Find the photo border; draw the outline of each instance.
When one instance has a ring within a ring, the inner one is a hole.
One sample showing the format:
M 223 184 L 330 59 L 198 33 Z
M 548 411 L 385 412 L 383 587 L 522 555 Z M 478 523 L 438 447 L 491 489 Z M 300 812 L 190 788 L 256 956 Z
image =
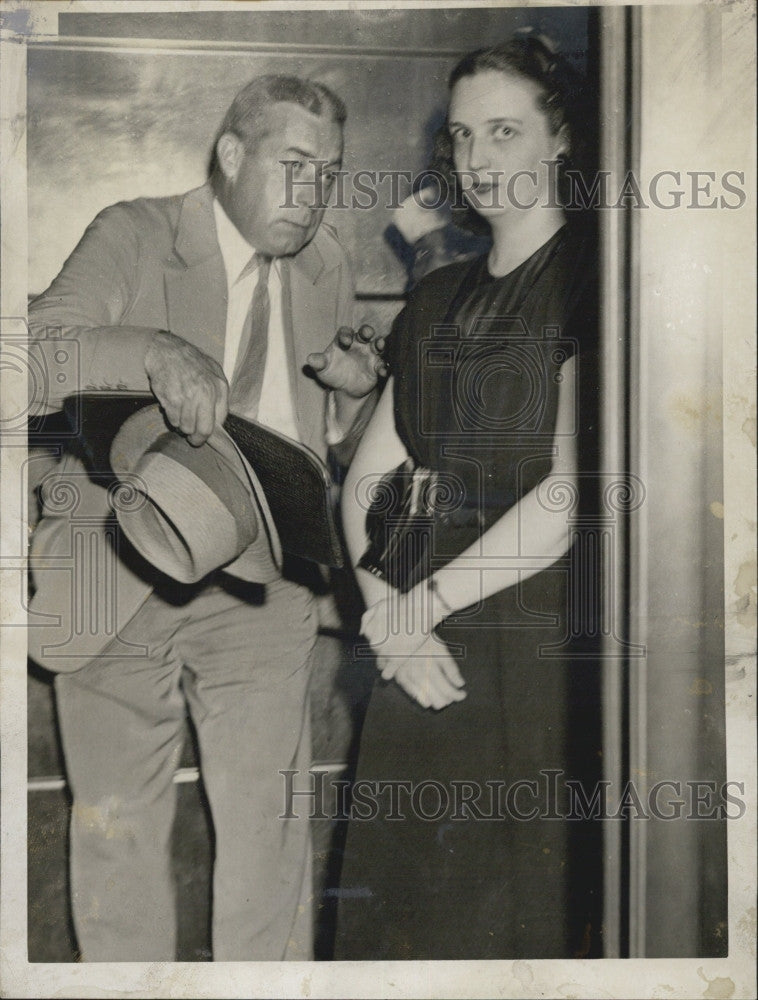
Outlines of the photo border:
M 584 959 L 535 961 L 232 963 L 27 963 L 26 834 L 26 672 L 23 594 L 26 516 L 19 504 L 26 448 L 22 440 L 5 439 L 0 455 L 2 629 L 0 721 L 2 740 L 2 896 L 0 900 L 0 994 L 9 997 L 373 997 L 616 997 L 687 998 L 698 996 L 739 1000 L 755 995 L 756 784 L 755 675 L 755 629 L 734 584 L 743 566 L 755 565 L 754 509 L 755 419 L 748 411 L 755 394 L 755 160 L 745 163 L 747 204 L 727 220 L 740 253 L 733 256 L 724 298 L 724 497 L 726 637 L 727 778 L 745 782 L 746 816 L 728 825 L 729 885 L 729 956 L 721 959 Z M 26 101 L 25 42 L 56 33 L 58 12 L 214 10 L 288 10 L 292 6 L 275 0 L 170 3 L 50 2 L 4 3 L 0 87 L 2 130 L 0 142 L 3 295 L 0 301 L 3 341 L 22 335 L 26 303 L 27 240 L 25 130 Z M 524 6 L 516 3 L 358 3 L 297 3 L 297 9 L 342 10 L 427 7 Z M 2 366 L 2 415 L 25 412 L 26 374 Z M 739 19 L 755 67 L 754 4 L 723 0 L 723 16 Z M 748 125 L 755 135 L 753 99 L 740 95 L 752 119 Z

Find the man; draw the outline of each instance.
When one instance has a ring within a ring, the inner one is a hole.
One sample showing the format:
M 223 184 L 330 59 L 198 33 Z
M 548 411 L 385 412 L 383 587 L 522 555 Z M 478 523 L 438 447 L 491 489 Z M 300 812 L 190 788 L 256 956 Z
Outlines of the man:
M 178 586 L 149 568 L 120 536 L 113 568 L 106 489 L 85 455 L 70 449 L 61 467 L 76 496 L 75 510 L 57 505 L 59 475 L 42 492 L 48 499 L 31 548 L 37 590 L 31 606 L 30 653 L 56 675 L 57 709 L 73 802 L 70 844 L 72 909 L 83 960 L 173 960 L 176 931 L 169 848 L 184 716 L 188 708 L 197 734 L 203 779 L 214 822 L 213 949 L 214 960 L 310 958 L 308 837 L 305 823 L 278 819 L 284 807 L 280 770 L 310 766 L 307 693 L 310 661 L 317 629 L 312 591 L 294 570 L 265 587 L 242 583 L 219 571 L 197 586 Z M 326 455 L 328 438 L 347 457 L 371 409 L 372 391 L 382 365 L 376 340 L 352 335 L 352 281 L 344 251 L 321 220 L 333 173 L 341 165 L 344 105 L 325 87 L 288 76 L 257 77 L 237 95 L 219 131 L 210 183 L 183 196 L 118 203 L 98 215 L 48 290 L 30 306 L 30 325 L 52 408 L 75 390 L 112 388 L 153 392 L 169 424 L 200 447 L 230 409 L 263 422 Z M 62 573 L 50 556 L 68 547 L 74 568 Z M 112 612 L 103 588 L 113 572 L 115 630 L 106 628 Z M 285 163 L 291 176 L 302 182 L 287 193 Z

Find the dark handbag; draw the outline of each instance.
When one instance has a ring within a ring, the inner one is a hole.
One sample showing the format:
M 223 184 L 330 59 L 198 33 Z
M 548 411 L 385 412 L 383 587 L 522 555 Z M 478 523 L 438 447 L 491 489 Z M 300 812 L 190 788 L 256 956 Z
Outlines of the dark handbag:
M 370 487 L 368 498 L 370 502 L 366 517 L 366 529 L 370 544 L 357 564 L 404 593 L 417 583 L 430 575 L 438 473 L 418 465 L 410 458 Z

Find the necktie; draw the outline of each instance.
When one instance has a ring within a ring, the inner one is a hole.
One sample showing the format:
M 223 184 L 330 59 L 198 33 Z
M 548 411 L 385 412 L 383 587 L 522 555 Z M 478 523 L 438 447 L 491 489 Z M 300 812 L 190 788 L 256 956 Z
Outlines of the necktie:
M 268 286 L 271 258 L 256 253 L 242 276 L 252 267 L 258 269 L 258 278 L 251 301 L 251 306 L 243 328 L 237 360 L 231 385 L 229 409 L 236 414 L 252 418 L 256 417 L 261 394 L 267 350 L 270 307 Z

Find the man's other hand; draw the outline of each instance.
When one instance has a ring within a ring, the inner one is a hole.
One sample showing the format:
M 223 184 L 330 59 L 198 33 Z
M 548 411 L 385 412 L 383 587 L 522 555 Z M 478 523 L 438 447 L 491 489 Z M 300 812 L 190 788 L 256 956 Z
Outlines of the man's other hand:
M 145 355 L 145 369 L 149 379 L 151 390 L 162 407 L 168 423 L 186 436 L 190 444 L 197 447 L 203 444 L 211 434 L 216 424 L 222 425 L 228 410 L 228 384 L 221 367 L 217 362 L 185 340 L 166 331 L 158 331 Z
M 362 325 L 356 332 L 348 327 L 340 327 L 332 341 L 323 352 L 314 352 L 308 356 L 307 361 L 321 383 L 328 388 L 342 392 L 355 399 L 363 398 L 373 390 L 379 378 L 387 375 L 388 367 L 382 356 L 385 343 L 384 337 L 377 336 L 372 326 Z

